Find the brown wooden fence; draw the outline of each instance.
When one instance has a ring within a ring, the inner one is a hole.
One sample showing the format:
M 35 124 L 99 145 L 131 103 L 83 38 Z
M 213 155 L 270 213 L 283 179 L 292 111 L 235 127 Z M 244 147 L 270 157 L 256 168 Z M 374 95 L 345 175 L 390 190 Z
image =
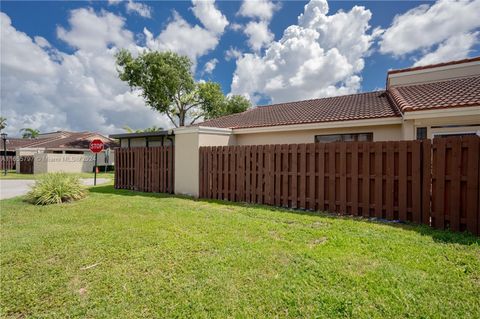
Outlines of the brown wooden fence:
M 122 189 L 128 189 L 149 192 L 155 192 L 174 193 L 174 148 L 171 146 L 164 146 L 162 147 L 153 147 L 117 148 L 115 151 L 115 188 Z
M 5 168 L 8 170 L 14 170 L 16 166 L 16 157 L 14 156 L 8 156 L 4 157 L 3 155 L 0 155 L 0 170 L 4 170 Z
M 445 229 L 447 228 L 456 231 L 462 231 L 467 230 L 473 233 L 480 235 L 480 198 L 479 175 L 479 161 L 480 153 L 479 144 L 480 138 L 475 137 L 461 138 L 448 138 L 434 139 L 432 147 L 433 154 L 432 159 L 432 191 L 431 210 L 432 226 L 438 228 Z
M 479 137 L 461 137 L 440 139 L 419 141 L 379 142 L 352 142 L 321 144 L 306 144 L 206 147 L 200 148 L 200 197 L 248 202 L 303 209 L 326 211 L 344 214 L 423 223 L 439 228 L 449 227 L 454 230 L 467 230 L 478 234 L 480 230 L 479 217 Z

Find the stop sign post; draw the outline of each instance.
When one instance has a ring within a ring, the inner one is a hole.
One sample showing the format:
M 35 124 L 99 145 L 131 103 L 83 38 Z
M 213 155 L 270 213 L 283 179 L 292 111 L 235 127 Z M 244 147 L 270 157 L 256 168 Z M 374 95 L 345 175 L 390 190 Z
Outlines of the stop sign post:
M 94 153 L 95 155 L 94 177 L 94 186 L 96 186 L 97 165 L 97 159 L 98 153 L 100 153 L 104 148 L 104 144 L 102 140 L 98 139 L 95 139 L 91 141 L 89 147 L 90 151 Z

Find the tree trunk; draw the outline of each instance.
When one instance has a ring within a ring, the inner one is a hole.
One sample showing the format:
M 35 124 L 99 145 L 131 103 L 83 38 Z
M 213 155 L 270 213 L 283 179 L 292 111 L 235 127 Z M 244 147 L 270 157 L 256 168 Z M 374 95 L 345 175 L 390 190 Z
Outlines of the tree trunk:
M 180 110 L 179 113 L 178 118 L 179 116 L 179 127 L 181 127 L 185 126 L 185 112 L 182 110 Z

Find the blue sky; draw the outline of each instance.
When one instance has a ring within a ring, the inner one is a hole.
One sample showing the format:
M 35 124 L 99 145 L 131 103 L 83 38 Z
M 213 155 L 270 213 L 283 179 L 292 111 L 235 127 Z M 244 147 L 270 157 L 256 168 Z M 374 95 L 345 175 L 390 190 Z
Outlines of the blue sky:
M 480 1 L 442 2 L 402 1 L 370 1 L 364 2 L 342 1 L 297 1 L 279 2 L 267 0 L 252 2 L 211 0 L 199 2 L 191 1 L 110 2 L 104 1 L 2 2 L 2 73 L 1 115 L 8 118 L 8 132 L 15 135 L 21 127 L 33 127 L 45 131 L 60 129 L 99 131 L 105 133 L 119 132 L 124 124 L 138 129 L 154 125 L 168 127 L 168 120 L 147 108 L 138 96 L 117 79 L 113 64 L 113 53 L 122 46 L 134 51 L 144 49 L 164 50 L 169 49 L 189 56 L 195 63 L 196 80 L 212 80 L 220 83 L 225 93 L 243 94 L 259 105 L 268 103 L 370 91 L 384 88 L 387 70 L 440 62 L 479 55 Z

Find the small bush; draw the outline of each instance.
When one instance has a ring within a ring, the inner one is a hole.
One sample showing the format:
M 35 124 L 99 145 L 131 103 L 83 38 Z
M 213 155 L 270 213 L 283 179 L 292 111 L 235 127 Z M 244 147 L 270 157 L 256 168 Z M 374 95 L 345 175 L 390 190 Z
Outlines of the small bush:
M 27 200 L 37 205 L 44 205 L 64 203 L 81 199 L 85 197 L 87 193 L 85 188 L 82 186 L 78 177 L 62 173 L 49 173 L 37 179 L 37 180 L 31 191 L 27 195 Z

